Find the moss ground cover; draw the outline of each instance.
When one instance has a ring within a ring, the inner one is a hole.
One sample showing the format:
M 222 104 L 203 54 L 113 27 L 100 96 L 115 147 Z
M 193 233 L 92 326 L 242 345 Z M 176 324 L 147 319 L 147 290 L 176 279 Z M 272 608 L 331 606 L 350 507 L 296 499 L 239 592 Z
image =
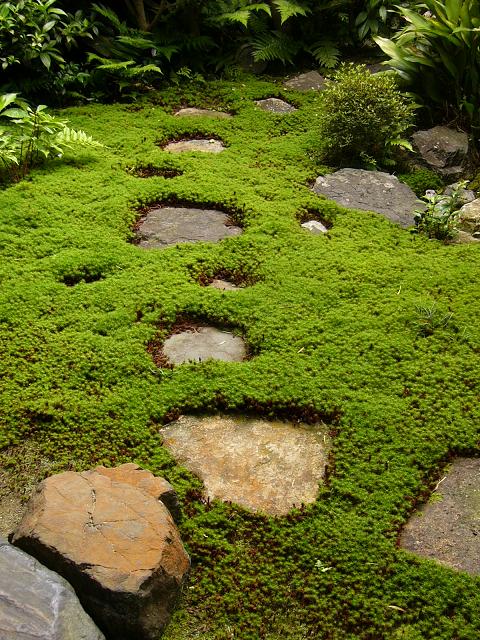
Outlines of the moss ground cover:
M 79 107 L 66 112 L 71 122 L 107 146 L 33 172 L 29 179 L 0 191 L 0 340 L 0 422 L 3 465 L 21 466 L 17 445 L 30 440 L 59 470 L 134 461 L 168 478 L 178 490 L 186 511 L 181 531 L 192 557 L 193 570 L 183 605 L 165 636 L 170 640 L 201 638 L 211 640 L 243 639 L 477 639 L 480 633 L 479 580 L 409 555 L 397 548 L 398 531 L 416 503 L 434 486 L 446 461 L 456 453 L 478 453 L 480 350 L 479 250 L 475 245 L 448 246 L 398 229 L 378 215 L 344 210 L 310 192 L 309 185 L 319 172 L 314 153 L 320 99 L 316 94 L 289 96 L 299 111 L 281 116 L 260 111 L 252 101 L 283 93 L 269 82 L 248 80 L 156 94 L 143 104 Z M 221 410 L 325 420 L 335 437 L 330 476 L 316 503 L 278 519 L 251 514 L 227 503 L 202 503 L 199 482 L 161 447 L 158 427 L 179 412 L 213 412 Z M 214 244 L 181 245 L 161 251 L 143 251 L 132 242 L 134 223 L 149 204 L 178 203 L 221 208 L 244 227 L 243 235 Z M 156 368 L 146 346 L 161 331 L 166 335 L 179 317 L 232 327 L 245 336 L 252 358 L 242 363 L 208 362 L 169 369 Z M 169 155 L 160 148 L 166 141 L 191 137 L 219 138 L 229 147 L 222 154 Z M 236 115 L 232 120 L 174 118 L 173 109 L 180 106 L 226 107 Z M 200 285 L 220 272 L 244 277 L 251 286 L 229 294 Z M 306 216 L 333 223 L 328 236 L 313 236 L 298 225 Z M 154 167 L 168 173 L 143 179 L 130 169 L 136 166 Z M 448 322 L 435 322 L 432 312 L 450 316 Z

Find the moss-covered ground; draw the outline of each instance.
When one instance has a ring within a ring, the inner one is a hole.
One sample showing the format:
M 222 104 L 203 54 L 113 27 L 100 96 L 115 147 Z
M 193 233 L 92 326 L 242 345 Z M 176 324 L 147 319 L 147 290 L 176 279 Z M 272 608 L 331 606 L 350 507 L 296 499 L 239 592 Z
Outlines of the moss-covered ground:
M 0 293 L 0 412 L 2 459 L 12 469 L 22 465 L 20 444 L 28 440 L 60 470 L 135 461 L 172 481 L 184 504 L 183 536 L 194 563 L 184 601 L 165 637 L 169 640 L 392 639 L 477 640 L 480 635 L 480 580 L 407 554 L 397 547 L 398 532 L 416 504 L 435 485 L 447 460 L 456 453 L 478 453 L 480 417 L 479 389 L 480 373 L 480 249 L 474 245 L 446 246 L 397 228 L 377 214 L 344 210 L 310 192 L 309 185 L 319 172 L 316 152 L 318 95 L 290 94 L 299 111 L 281 117 L 255 109 L 253 100 L 283 93 L 269 82 L 247 80 L 164 92 L 139 105 L 85 106 L 66 112 L 73 126 L 85 129 L 106 147 L 54 162 L 0 193 L 1 234 Z M 176 463 L 159 442 L 158 427 L 180 412 L 213 412 L 221 410 L 325 420 L 335 437 L 330 476 L 316 503 L 277 519 L 252 514 L 226 503 L 203 504 L 198 481 Z M 145 205 L 176 202 L 226 209 L 244 228 L 244 235 L 215 244 L 182 245 L 161 251 L 143 251 L 131 242 L 134 223 Z M 159 331 L 165 334 L 178 317 L 204 320 L 242 332 L 253 357 L 242 363 L 206 362 L 162 370 L 154 365 L 146 346 Z M 159 144 L 193 134 L 223 139 L 229 148 L 222 154 L 168 155 Z M 179 105 L 230 108 L 236 115 L 231 121 L 174 118 L 171 111 Z M 232 294 L 205 287 L 199 283 L 223 271 L 252 285 Z M 328 236 L 315 236 L 300 228 L 298 221 L 314 217 L 333 223 Z M 175 177 L 137 177 L 129 168 L 140 165 L 172 170 Z

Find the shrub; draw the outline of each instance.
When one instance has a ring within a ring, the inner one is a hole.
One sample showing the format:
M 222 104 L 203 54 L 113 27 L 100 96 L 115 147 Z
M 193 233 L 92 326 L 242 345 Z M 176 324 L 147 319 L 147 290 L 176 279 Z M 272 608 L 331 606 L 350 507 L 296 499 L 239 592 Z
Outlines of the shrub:
M 323 108 L 320 118 L 322 145 L 329 158 L 337 162 L 351 164 L 391 164 L 393 151 L 399 147 L 411 149 L 410 145 L 404 136 L 413 123 L 414 105 L 398 90 L 394 77 L 387 73 L 373 74 L 363 65 L 343 64 L 334 76 L 334 81 L 330 81 L 323 93 Z
M 458 219 L 459 211 L 462 204 L 462 192 L 468 184 L 465 180 L 456 184 L 450 195 L 442 195 L 438 194 L 433 190 L 427 191 L 424 197 L 426 204 L 425 209 L 416 211 L 415 218 L 416 232 L 423 233 L 429 237 L 447 241 L 452 239 L 456 236 L 457 232 L 456 224 Z

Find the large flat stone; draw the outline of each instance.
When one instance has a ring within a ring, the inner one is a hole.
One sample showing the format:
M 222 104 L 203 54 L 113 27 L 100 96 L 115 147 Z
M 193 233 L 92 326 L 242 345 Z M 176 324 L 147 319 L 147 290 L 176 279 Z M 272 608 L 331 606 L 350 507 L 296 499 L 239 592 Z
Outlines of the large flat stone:
M 11 545 L 4 539 L 0 538 L 0 640 L 104 640 L 104 636 L 83 609 L 73 589 L 67 581 L 44 566 L 31 556 Z
M 164 444 L 180 462 L 201 478 L 205 485 L 205 491 L 208 498 L 234 502 L 253 511 L 262 511 L 277 515 L 285 514 L 294 506 L 312 502 L 317 498 L 318 488 L 324 477 L 329 451 L 329 439 L 325 425 L 307 426 L 307 425 L 238 417 L 192 417 L 184 416 L 160 430 L 160 434 Z
M 174 116 L 181 117 L 204 117 L 221 118 L 225 119 L 232 118 L 232 115 L 228 113 L 214 110 L 212 109 L 204 109 L 192 107 L 186 107 L 188 108 L 183 108 L 176 112 Z
M 193 151 L 197 151 L 209 153 L 220 153 L 226 148 L 221 141 L 214 139 L 193 139 L 189 140 L 186 140 L 168 143 L 163 149 L 168 152 L 177 153 Z
M 285 101 L 278 98 L 266 98 L 268 99 L 257 100 L 256 103 L 257 106 L 264 111 L 275 113 L 289 113 L 297 110 L 295 107 Z
M 322 90 L 325 85 L 325 78 L 316 71 L 311 71 L 309 72 L 300 74 L 285 81 L 283 85 L 285 89 L 290 89 L 302 92 L 306 92 L 312 90 Z
M 148 212 L 145 219 L 140 225 L 137 232 L 140 247 L 148 249 L 160 249 L 182 243 L 209 242 L 217 242 L 225 238 L 237 236 L 242 233 L 241 228 L 229 224 L 230 220 L 228 215 L 220 211 L 191 208 L 169 207 L 157 207 Z
M 480 575 L 480 458 L 457 458 L 432 495 L 430 501 L 413 514 L 401 534 L 400 542 L 402 547 L 420 556 L 436 560 L 444 565 L 476 575 Z
M 430 129 L 415 132 L 412 137 L 414 145 L 422 158 L 431 168 L 446 176 L 455 176 L 462 172 L 462 164 L 465 159 L 468 152 L 468 137 L 466 133 L 444 126 L 436 126 Z
M 346 168 L 328 175 L 318 177 L 313 188 L 316 193 L 321 194 L 347 208 L 378 212 L 396 224 L 404 228 L 408 228 L 414 224 L 414 211 L 424 206 L 409 187 L 401 182 L 394 176 L 383 172 Z
M 172 335 L 165 341 L 163 349 L 165 355 L 171 364 L 179 364 L 191 361 L 199 362 L 211 359 L 233 362 L 238 362 L 244 360 L 246 356 L 245 344 L 242 338 L 229 332 L 221 331 L 213 327 L 201 327 L 194 329 L 188 330 Z

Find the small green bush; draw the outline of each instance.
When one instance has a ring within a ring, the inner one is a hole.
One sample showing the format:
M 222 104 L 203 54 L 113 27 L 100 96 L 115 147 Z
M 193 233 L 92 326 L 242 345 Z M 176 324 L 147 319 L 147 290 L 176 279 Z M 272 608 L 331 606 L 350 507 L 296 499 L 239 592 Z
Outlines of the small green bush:
M 335 75 L 334 80 L 329 82 L 323 93 L 323 108 L 320 120 L 323 149 L 330 159 L 341 164 L 393 164 L 393 151 L 400 147 L 411 148 L 404 136 L 413 123 L 414 105 L 398 90 L 394 77 L 387 73 L 371 74 L 365 65 L 346 64 L 341 66 Z
M 439 191 L 445 186 L 444 182 L 439 175 L 428 169 L 421 168 L 415 169 L 412 172 L 398 175 L 398 179 L 409 186 L 415 193 L 419 197 L 423 197 L 426 191 L 431 190 Z

